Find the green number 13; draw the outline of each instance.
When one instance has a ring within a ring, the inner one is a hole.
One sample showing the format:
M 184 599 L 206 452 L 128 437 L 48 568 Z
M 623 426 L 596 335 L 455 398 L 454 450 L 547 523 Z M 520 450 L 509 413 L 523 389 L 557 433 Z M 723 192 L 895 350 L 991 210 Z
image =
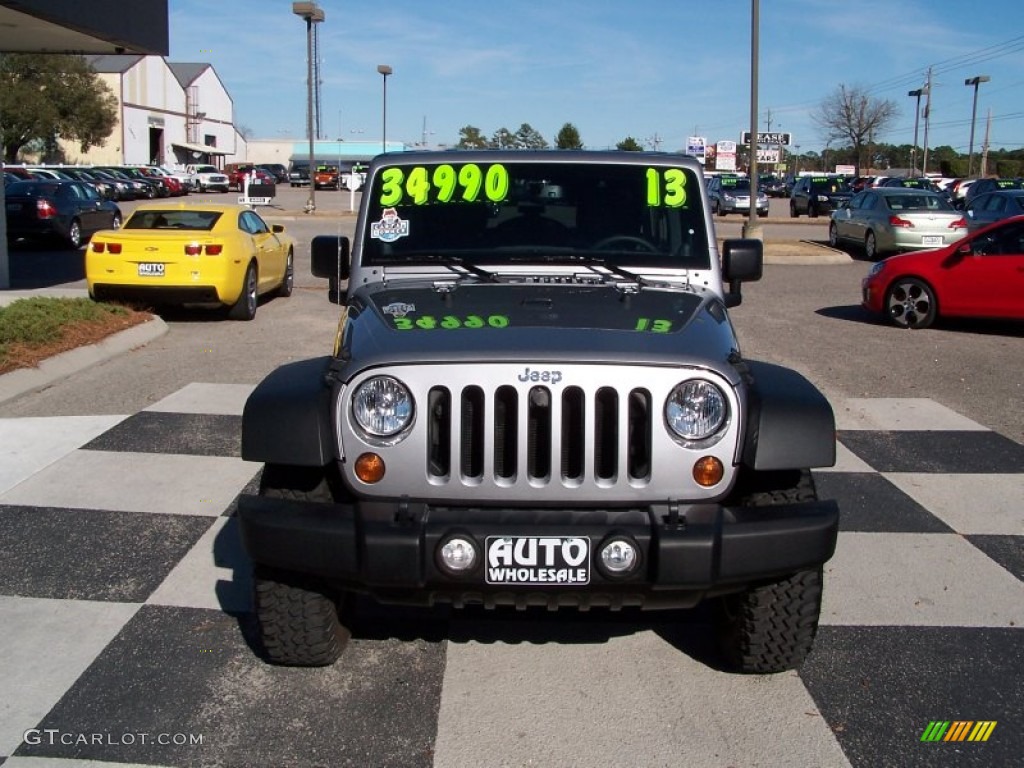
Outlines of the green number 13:
M 647 184 L 647 204 L 652 207 L 683 207 L 687 202 L 686 181 L 686 173 L 680 169 L 671 168 L 660 171 L 654 168 L 648 168 L 646 172 Z

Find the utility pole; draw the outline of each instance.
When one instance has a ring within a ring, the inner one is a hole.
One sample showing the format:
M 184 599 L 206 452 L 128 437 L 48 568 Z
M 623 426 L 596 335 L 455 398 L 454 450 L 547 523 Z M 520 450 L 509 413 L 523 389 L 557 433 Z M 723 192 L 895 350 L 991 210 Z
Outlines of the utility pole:
M 931 75 L 932 69 L 930 66 L 927 73 L 926 90 L 926 103 L 924 111 L 925 124 L 924 128 L 923 145 L 923 152 L 922 175 L 927 175 L 928 153 L 928 136 L 930 117 L 931 85 Z
M 987 114 L 986 128 L 983 142 L 980 169 L 980 177 L 984 178 L 987 174 L 987 159 L 989 147 L 989 141 L 991 121 L 991 108 L 989 108 Z

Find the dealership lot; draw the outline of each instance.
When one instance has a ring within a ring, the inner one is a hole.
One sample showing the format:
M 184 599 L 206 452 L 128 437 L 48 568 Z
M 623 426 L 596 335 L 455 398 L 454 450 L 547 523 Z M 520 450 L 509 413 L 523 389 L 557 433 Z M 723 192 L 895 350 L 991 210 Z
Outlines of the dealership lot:
M 1024 445 L 1020 382 L 1006 370 L 1024 355 L 1020 327 L 963 323 L 915 333 L 879 324 L 857 308 L 859 280 L 868 265 L 769 266 L 763 283 L 745 286 L 745 303 L 731 314 L 748 356 L 799 368 L 830 396 L 838 418 L 839 463 L 816 477 L 822 495 L 838 498 L 843 514 L 839 550 L 827 567 L 825 608 L 816 649 L 800 673 L 751 679 L 722 673 L 704 643 L 704 614 L 542 614 L 531 619 L 506 613 L 388 610 L 363 605 L 353 643 L 338 666 L 321 670 L 270 669 L 253 653 L 246 560 L 238 545 L 233 515 L 237 493 L 253 486 L 260 470 L 237 456 L 241 406 L 252 386 L 279 363 L 329 352 L 338 313 L 308 269 L 308 237 L 317 232 L 351 231 L 347 192 L 317 192 L 318 216 L 297 215 L 308 192 L 290 189 L 275 214 L 298 240 L 296 294 L 266 303 L 251 324 L 216 322 L 197 312 L 169 315 L 170 333 L 147 347 L 0 407 L 4 467 L 0 482 L 0 678 L 4 689 L 0 753 L 10 766 L 73 765 L 71 758 L 150 765 L 564 765 L 627 762 L 643 765 L 1009 765 L 1020 753 L 1024 682 L 1019 664 L 1024 616 Z M 998 722 L 986 743 L 920 743 L 921 733 L 933 719 Z

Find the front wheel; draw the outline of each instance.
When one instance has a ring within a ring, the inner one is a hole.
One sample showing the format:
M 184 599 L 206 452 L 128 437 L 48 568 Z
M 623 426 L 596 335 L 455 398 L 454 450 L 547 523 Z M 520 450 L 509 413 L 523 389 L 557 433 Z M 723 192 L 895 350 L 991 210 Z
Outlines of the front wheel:
M 714 604 L 714 626 L 719 649 L 729 668 L 742 673 L 764 674 L 786 671 L 798 668 L 811 650 L 817 629 L 822 599 L 823 571 L 819 568 L 799 571 L 781 579 L 749 586 L 742 591 L 717 598 Z M 741 478 L 734 493 L 736 502 L 749 507 L 766 507 L 817 500 L 812 474 L 806 471 L 755 473 Z
M 834 248 L 838 247 L 839 240 L 836 223 L 832 222 L 829 228 L 829 243 L 830 247 Z
M 887 290 L 884 305 L 889 317 L 898 326 L 913 329 L 926 328 L 933 323 L 937 315 L 937 303 L 932 288 L 922 280 L 910 277 L 897 279 Z
M 231 320 L 251 321 L 255 317 L 258 303 L 257 286 L 257 273 L 255 263 L 249 263 L 243 280 L 241 293 L 236 301 L 230 308 L 228 313 Z
M 280 285 L 277 290 L 277 295 L 284 298 L 288 297 L 292 294 L 294 285 L 294 259 L 292 250 L 289 250 L 286 259 L 285 271 Z
M 254 569 L 254 608 L 265 657 L 271 663 L 292 666 L 325 666 L 334 663 L 341 655 L 350 637 L 350 631 L 343 620 L 351 606 L 351 596 L 334 590 L 312 577 L 257 565 Z M 310 503 L 331 503 L 336 498 L 338 479 L 329 477 L 323 468 L 267 464 L 261 476 L 259 492 L 261 496 Z

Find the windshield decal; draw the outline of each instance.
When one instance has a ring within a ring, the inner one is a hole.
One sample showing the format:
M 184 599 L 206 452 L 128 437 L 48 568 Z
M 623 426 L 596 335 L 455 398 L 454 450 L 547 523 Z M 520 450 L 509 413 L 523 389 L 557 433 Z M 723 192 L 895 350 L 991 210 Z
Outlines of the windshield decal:
M 396 330 L 437 330 L 452 330 L 462 328 L 476 329 L 488 327 L 493 328 L 507 328 L 510 324 L 510 318 L 505 315 L 493 314 L 486 317 L 475 315 L 469 315 L 462 317 L 451 315 L 444 316 L 439 319 L 431 315 L 420 316 L 415 319 L 403 316 L 397 316 L 393 318 L 393 325 Z
M 410 229 L 409 222 L 401 219 L 394 208 L 388 208 L 383 211 L 381 221 L 371 223 L 370 232 L 371 239 L 377 239 L 389 243 L 409 235 Z
M 471 163 L 459 166 L 448 164 L 442 164 L 429 169 L 425 166 L 401 167 L 390 167 L 382 170 L 379 204 L 384 207 L 408 204 L 422 205 L 444 203 L 471 202 L 482 200 L 493 202 L 503 202 L 509 194 L 509 174 L 505 165 L 495 164 L 484 167 Z
M 659 169 L 655 168 L 648 168 L 646 172 L 647 186 L 647 204 L 652 207 L 685 207 L 687 202 L 686 175 L 683 170 L 676 168 Z

